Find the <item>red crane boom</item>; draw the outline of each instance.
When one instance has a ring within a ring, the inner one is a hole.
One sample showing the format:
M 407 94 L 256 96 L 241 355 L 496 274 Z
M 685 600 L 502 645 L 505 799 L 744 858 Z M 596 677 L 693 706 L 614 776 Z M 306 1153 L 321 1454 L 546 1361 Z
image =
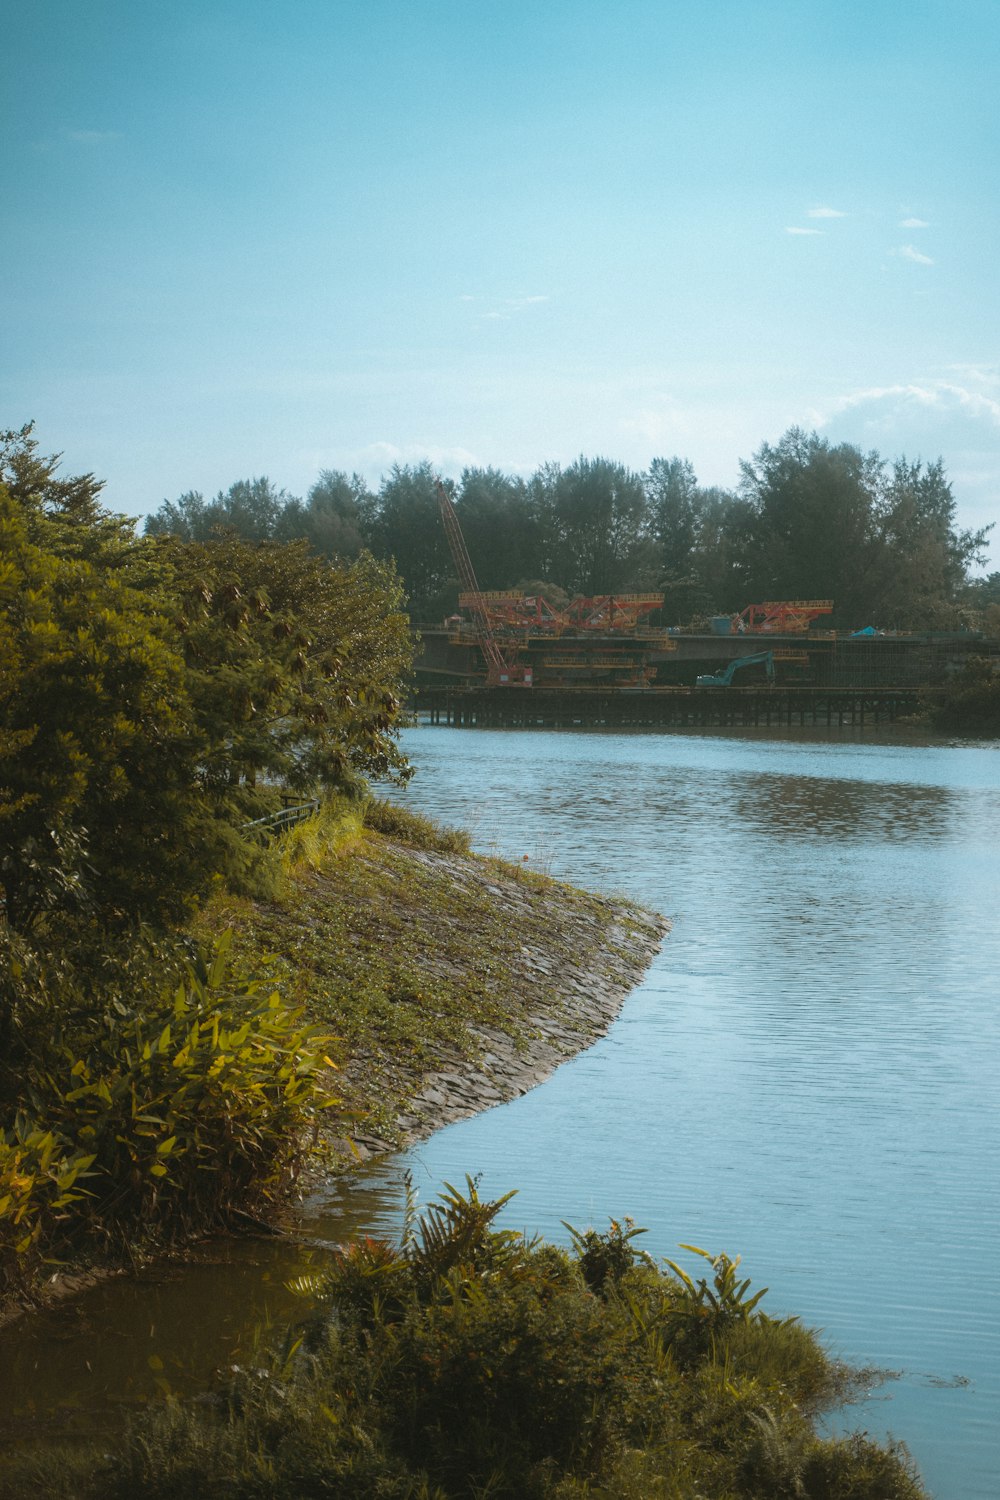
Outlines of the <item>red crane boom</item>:
M 531 669 L 519 666 L 506 659 L 497 642 L 482 593 L 479 587 L 454 506 L 441 481 L 437 480 L 435 484 L 444 529 L 461 583 L 463 594 L 469 597 L 468 606 L 473 614 L 479 644 L 487 665 L 487 684 L 491 686 L 519 684 L 530 687 L 532 679 Z

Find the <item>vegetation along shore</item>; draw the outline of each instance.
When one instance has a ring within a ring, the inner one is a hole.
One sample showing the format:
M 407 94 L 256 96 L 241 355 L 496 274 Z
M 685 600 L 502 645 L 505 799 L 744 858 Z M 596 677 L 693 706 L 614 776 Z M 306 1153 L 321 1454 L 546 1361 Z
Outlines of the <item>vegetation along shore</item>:
M 527 867 L 472 854 L 465 839 L 373 796 L 371 786 L 410 777 L 397 740 L 412 649 L 402 587 L 389 561 L 323 559 L 304 541 L 137 536 L 132 522 L 103 510 L 93 475 L 63 479 L 26 427 L 0 439 L 0 1306 L 27 1308 L 69 1272 L 120 1270 L 250 1220 L 279 1223 L 297 1186 L 523 1090 L 605 1030 L 664 935 L 664 921 L 623 901 L 572 890 Z M 495 1227 L 504 1200 L 483 1203 L 472 1180 L 422 1213 L 411 1204 L 398 1244 L 368 1239 L 341 1248 L 302 1290 L 303 1319 L 261 1364 L 190 1405 L 166 1400 L 119 1436 L 0 1454 L 0 1493 L 10 1497 L 330 1497 L 411 1500 L 587 1496 L 721 1500 L 917 1500 L 923 1494 L 904 1451 L 865 1438 L 820 1438 L 815 1418 L 859 1384 L 793 1319 L 770 1319 L 734 1259 L 700 1251 L 702 1276 L 642 1254 L 631 1222 L 568 1231 L 569 1250 Z

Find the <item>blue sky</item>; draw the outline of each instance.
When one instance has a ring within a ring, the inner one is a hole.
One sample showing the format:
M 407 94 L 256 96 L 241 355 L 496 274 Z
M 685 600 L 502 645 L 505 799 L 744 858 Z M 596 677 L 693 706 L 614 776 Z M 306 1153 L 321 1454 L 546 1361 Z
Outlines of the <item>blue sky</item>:
M 109 504 L 139 515 L 193 487 L 207 493 L 261 472 L 300 495 L 323 467 L 359 470 L 372 481 L 392 463 L 428 458 L 449 475 L 471 462 L 527 473 L 543 461 L 604 454 L 643 469 L 654 455 L 689 457 L 703 483 L 735 484 L 739 461 L 795 423 L 892 455 L 945 459 L 965 526 L 1000 519 L 1000 369 L 998 291 L 1000 6 L 997 1 L 617 0 L 283 0 L 37 0 L 5 3 L 0 182 L 4 206 L 0 426 L 35 419 L 42 447 L 106 479 Z

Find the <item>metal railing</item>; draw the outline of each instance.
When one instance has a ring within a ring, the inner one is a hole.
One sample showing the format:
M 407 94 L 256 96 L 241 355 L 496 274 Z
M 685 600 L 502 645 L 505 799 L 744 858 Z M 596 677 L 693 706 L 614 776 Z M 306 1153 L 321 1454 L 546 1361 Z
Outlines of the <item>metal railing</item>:
M 275 813 L 241 824 L 241 831 L 257 837 L 276 836 L 317 813 L 320 808 L 319 800 L 313 799 L 306 802 L 285 807 Z

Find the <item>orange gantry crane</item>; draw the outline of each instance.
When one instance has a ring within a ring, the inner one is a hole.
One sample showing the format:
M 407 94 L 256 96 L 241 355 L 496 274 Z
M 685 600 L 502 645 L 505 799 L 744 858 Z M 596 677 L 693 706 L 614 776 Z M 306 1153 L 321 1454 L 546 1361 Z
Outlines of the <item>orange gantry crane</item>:
M 772 633 L 807 634 L 813 621 L 820 616 L 832 614 L 833 600 L 788 600 L 749 605 L 735 617 L 736 629 L 750 633 Z

